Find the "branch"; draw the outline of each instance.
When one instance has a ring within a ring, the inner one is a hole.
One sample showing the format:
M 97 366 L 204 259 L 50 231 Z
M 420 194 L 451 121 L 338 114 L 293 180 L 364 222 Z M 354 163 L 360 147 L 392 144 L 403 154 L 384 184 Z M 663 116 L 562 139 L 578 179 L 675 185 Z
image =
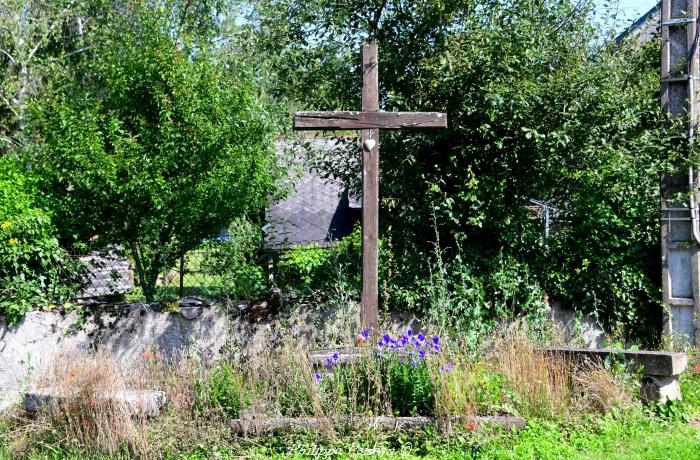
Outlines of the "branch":
M 3 101 L 6 107 L 13 113 L 15 117 L 19 118 L 19 113 L 11 106 L 13 105 L 6 97 L 1 94 L 0 93 L 0 97 Z
M 1 48 L 0 47 L 0 52 L 9 58 L 13 65 L 17 65 L 16 61 L 5 49 Z
M 60 12 L 58 17 L 50 26 L 44 35 L 39 39 L 34 47 L 31 51 L 26 59 L 25 63 L 29 63 L 41 45 L 50 35 L 56 27 L 59 22 L 63 19 L 63 17 L 71 8 L 76 2 L 76 0 L 71 0 L 71 2 Z

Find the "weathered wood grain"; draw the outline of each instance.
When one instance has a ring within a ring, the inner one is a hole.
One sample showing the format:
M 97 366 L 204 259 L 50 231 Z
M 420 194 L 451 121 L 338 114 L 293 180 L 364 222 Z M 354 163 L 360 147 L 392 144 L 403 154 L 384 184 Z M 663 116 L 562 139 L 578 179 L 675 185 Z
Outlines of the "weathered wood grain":
M 379 186 L 379 129 L 362 129 L 361 136 L 363 155 L 362 168 L 363 198 L 362 211 L 362 269 L 363 276 L 362 283 L 361 322 L 362 328 L 369 330 L 372 337 L 376 337 L 378 322 L 378 244 Z M 370 43 L 362 45 L 362 108 L 365 113 L 375 113 L 379 109 L 377 44 Z
M 294 118 L 294 130 L 301 130 L 372 129 L 370 128 L 397 130 L 402 129 L 435 129 L 447 127 L 447 114 L 438 112 L 371 112 L 363 107 L 363 111 L 321 112 L 296 112 Z

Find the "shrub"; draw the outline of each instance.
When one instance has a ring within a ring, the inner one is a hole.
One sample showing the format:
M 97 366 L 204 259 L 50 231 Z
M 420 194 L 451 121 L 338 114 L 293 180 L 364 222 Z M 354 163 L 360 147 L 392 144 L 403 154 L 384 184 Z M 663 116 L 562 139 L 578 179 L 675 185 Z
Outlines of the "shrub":
M 65 250 L 60 247 L 56 234 L 56 230 L 49 213 L 35 205 L 36 197 L 33 180 L 23 169 L 21 164 L 12 157 L 0 157 L 0 316 L 5 316 L 10 324 L 15 322 L 25 313 L 34 307 L 63 302 L 71 298 L 79 286 L 80 263 L 72 259 Z
M 206 388 L 208 401 L 211 406 L 221 409 L 226 415 L 232 418 L 236 418 L 239 416 L 243 403 L 245 392 L 243 376 L 228 363 L 224 362 L 212 371 Z
M 228 239 L 221 241 L 210 241 L 203 243 L 202 248 L 204 252 L 199 268 L 206 276 L 220 278 L 223 292 L 228 296 L 240 299 L 254 299 L 263 294 L 267 287 L 267 277 L 258 260 L 258 255 L 262 245 L 262 233 L 256 225 L 244 218 L 237 218 L 228 226 Z
M 272 190 L 274 132 L 268 114 L 257 94 L 253 79 L 242 70 L 246 67 L 233 61 L 224 64 L 221 54 L 204 45 L 198 46 L 187 36 L 172 36 L 179 23 L 162 8 L 153 8 L 148 1 L 132 1 L 128 8 L 110 13 L 109 26 L 87 39 L 94 41 L 79 64 L 55 76 L 32 108 L 32 131 L 42 140 L 32 161 L 50 195 L 49 205 L 57 215 L 62 238 L 84 242 L 97 235 L 104 245 L 117 244 L 129 250 L 135 262 L 135 271 L 146 298 L 152 300 L 159 274 L 175 265 L 178 258 L 236 217 L 261 210 Z

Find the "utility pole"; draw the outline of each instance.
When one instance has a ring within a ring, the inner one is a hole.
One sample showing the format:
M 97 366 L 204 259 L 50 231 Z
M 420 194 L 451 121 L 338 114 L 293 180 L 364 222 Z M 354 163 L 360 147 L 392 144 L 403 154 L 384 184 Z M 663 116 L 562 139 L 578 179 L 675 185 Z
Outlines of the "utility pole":
M 697 171 L 680 169 L 676 174 L 662 176 L 661 223 L 662 270 L 663 303 L 665 308 L 664 319 L 664 332 L 677 343 L 700 344 L 699 324 L 700 316 L 700 278 L 699 273 L 700 251 L 700 225 L 698 207 L 700 196 L 697 192 Z M 668 113 L 685 118 L 689 141 L 694 142 L 698 120 L 698 88 L 700 84 L 698 50 L 698 0 L 662 0 L 661 13 L 661 32 L 662 40 L 661 63 L 661 106 Z

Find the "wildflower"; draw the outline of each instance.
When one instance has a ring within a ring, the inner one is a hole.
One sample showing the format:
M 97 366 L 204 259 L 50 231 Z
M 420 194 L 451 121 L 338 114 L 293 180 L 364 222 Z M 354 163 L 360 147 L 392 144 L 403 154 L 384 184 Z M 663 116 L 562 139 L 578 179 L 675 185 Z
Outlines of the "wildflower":
M 3 230 L 7 230 L 11 228 L 12 226 L 12 225 L 11 221 L 7 220 L 5 221 L 3 221 L 0 225 L 0 229 Z
M 441 349 L 439 345 L 433 345 L 432 348 L 433 351 L 437 353 L 438 353 L 442 350 Z
M 475 423 L 472 421 L 470 421 L 465 423 L 465 426 L 467 430 L 471 431 L 475 429 Z
M 697 364 L 693 367 L 693 371 L 696 373 L 700 373 L 700 363 L 698 364 Z
M 419 363 L 418 362 L 414 357 L 411 361 L 411 364 L 413 368 L 416 368 L 417 367 Z
M 382 340 L 385 345 L 389 345 L 392 340 L 391 336 L 387 334 L 384 334 L 383 338 L 382 336 Z
M 96 399 L 90 399 L 89 401 L 89 405 L 92 407 L 94 407 L 98 404 L 97 403 Z
M 409 338 L 405 335 L 403 336 L 402 336 L 398 343 L 400 348 L 406 346 L 409 340 Z
M 335 352 L 331 357 L 327 358 L 325 364 L 328 369 L 331 369 L 336 362 L 340 359 L 340 357 L 339 353 Z
M 420 350 L 418 354 L 419 359 L 421 359 L 421 360 L 425 359 L 426 353 L 426 351 L 424 350 Z
M 433 345 L 438 345 L 440 344 L 440 340 L 438 336 L 434 336 L 432 340 Z
M 369 336 L 369 330 L 367 329 L 365 329 L 361 331 L 360 334 L 361 337 L 366 340 Z
M 317 383 L 321 381 L 322 377 L 320 373 L 315 373 L 313 377 L 314 382 Z
M 411 338 L 413 336 L 413 332 L 411 328 L 409 328 L 406 333 L 405 335 L 409 338 Z
M 450 363 L 446 364 L 448 365 L 441 366 L 439 370 L 441 374 L 442 373 L 445 373 L 450 371 L 453 370 L 453 365 Z
M 19 240 L 16 238 L 13 238 L 9 239 L 9 244 L 12 246 L 17 246 L 19 244 Z

